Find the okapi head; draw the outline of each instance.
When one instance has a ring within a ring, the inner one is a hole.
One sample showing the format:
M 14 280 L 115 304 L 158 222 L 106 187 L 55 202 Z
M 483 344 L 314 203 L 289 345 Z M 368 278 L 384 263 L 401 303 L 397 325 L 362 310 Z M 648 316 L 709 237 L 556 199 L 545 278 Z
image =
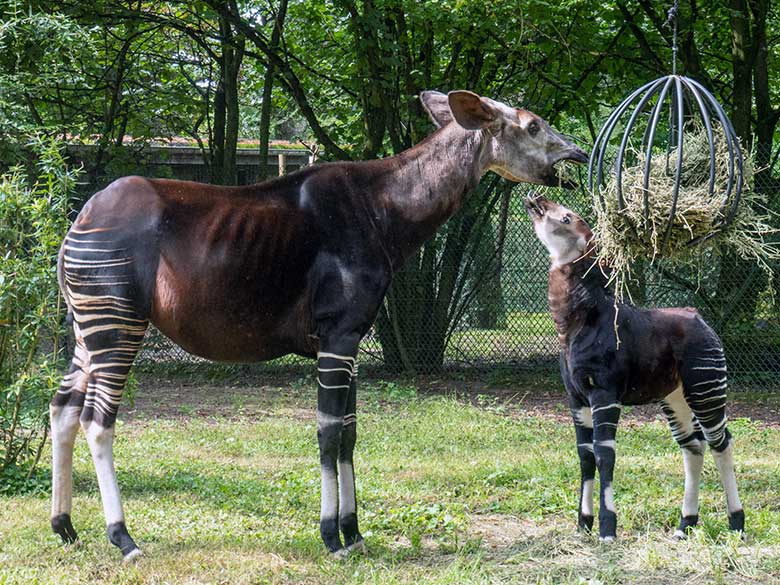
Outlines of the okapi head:
M 434 91 L 424 91 L 420 95 L 423 105 L 436 125 L 441 128 L 453 122 L 468 130 L 482 131 L 487 141 L 484 152 L 486 169 L 491 170 L 511 181 L 569 188 L 575 188 L 576 184 L 560 176 L 554 166 L 561 161 L 584 163 L 588 161 L 588 154 L 566 139 L 554 130 L 540 117 L 527 110 L 511 107 L 505 104 L 467 91 L 459 90 L 445 94 Z
M 525 206 L 532 221 L 536 235 L 549 251 L 553 266 L 560 266 L 571 262 L 590 252 L 593 236 L 592 232 L 587 223 L 577 214 L 563 206 L 538 195 L 525 198 Z

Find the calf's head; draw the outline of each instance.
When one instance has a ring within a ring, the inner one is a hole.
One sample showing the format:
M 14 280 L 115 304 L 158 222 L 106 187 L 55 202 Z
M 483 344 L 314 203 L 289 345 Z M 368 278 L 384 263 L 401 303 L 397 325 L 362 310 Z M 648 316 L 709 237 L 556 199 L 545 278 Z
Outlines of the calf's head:
M 565 207 L 541 196 L 533 196 L 525 199 L 525 207 L 532 221 L 536 235 L 549 251 L 553 266 L 560 266 L 569 263 L 587 254 L 593 235 L 587 223 L 577 214 Z
M 588 159 L 587 153 L 566 139 L 552 128 L 540 117 L 527 110 L 511 107 L 503 103 L 466 91 L 458 90 L 445 94 L 434 91 L 425 91 L 420 94 L 421 101 L 436 125 L 442 127 L 453 122 L 468 130 L 481 130 L 487 142 L 485 150 L 485 170 L 492 170 L 510 181 L 573 188 L 577 185 L 559 176 L 555 165 L 562 161 L 585 163 Z

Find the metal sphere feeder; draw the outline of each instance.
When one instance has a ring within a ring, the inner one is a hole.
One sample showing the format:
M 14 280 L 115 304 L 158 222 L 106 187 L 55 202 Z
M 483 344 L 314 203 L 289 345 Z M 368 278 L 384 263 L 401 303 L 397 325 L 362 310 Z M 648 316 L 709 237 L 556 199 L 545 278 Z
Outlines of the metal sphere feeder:
M 630 94 L 611 114 L 597 136 L 588 167 L 588 186 L 594 198 L 594 204 L 605 210 L 607 203 L 601 188 L 610 172 L 614 174 L 613 178 L 618 210 L 625 209 L 627 198 L 642 197 L 644 219 L 648 219 L 652 195 L 649 188 L 652 171 L 651 163 L 654 147 L 666 151 L 666 174 L 674 176 L 670 210 L 663 239 L 663 247 L 668 242 L 677 208 L 683 170 L 686 128 L 703 127 L 709 150 L 709 170 L 708 195 L 710 202 L 717 198 L 721 201 L 720 210 L 713 220 L 711 233 L 690 239 L 685 246 L 693 246 L 713 237 L 734 220 L 743 189 L 743 160 L 739 140 L 727 115 L 713 95 L 696 80 L 676 74 L 677 31 L 676 22 L 677 2 L 669 12 L 669 21 L 674 23 L 673 46 L 673 73 L 650 82 Z M 624 164 L 631 155 L 632 136 L 642 132 L 640 148 L 644 155 L 644 172 L 642 189 L 625 189 L 623 184 Z M 716 134 L 719 125 L 728 155 L 728 175 L 725 187 L 716 185 Z M 607 150 L 619 141 L 613 166 L 607 156 Z

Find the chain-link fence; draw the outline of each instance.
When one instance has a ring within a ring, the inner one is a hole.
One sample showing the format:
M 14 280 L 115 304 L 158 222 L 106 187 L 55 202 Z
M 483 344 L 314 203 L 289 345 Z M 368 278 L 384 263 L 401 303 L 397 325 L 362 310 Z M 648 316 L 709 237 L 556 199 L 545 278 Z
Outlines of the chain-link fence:
M 513 369 L 532 368 L 555 370 L 560 346 L 547 306 L 548 253 L 534 235 L 522 202 L 529 186 L 512 186 L 496 179 L 486 179 L 471 201 L 397 276 L 376 324 L 362 344 L 361 363 L 381 373 L 467 370 L 483 372 L 499 369 L 510 376 Z M 733 256 L 704 252 L 697 268 L 683 268 L 661 262 L 648 262 L 634 272 L 638 275 L 633 294 L 645 306 L 695 306 L 724 339 L 733 386 L 740 388 L 780 389 L 780 316 L 772 300 L 780 285 L 780 278 L 773 280 L 757 266 Z M 152 328 L 138 362 L 143 363 L 173 363 L 199 360 L 175 346 Z M 550 189 L 544 193 L 592 220 L 590 200 L 585 192 Z M 779 181 L 766 174 L 762 188 L 776 208 L 780 191 Z M 288 357 L 260 366 L 264 368 L 290 368 L 306 362 L 302 358 Z M 435 314 L 443 315 L 444 324 L 429 317 Z M 450 252 L 462 242 L 460 255 Z M 399 324 L 408 330 L 399 334 Z

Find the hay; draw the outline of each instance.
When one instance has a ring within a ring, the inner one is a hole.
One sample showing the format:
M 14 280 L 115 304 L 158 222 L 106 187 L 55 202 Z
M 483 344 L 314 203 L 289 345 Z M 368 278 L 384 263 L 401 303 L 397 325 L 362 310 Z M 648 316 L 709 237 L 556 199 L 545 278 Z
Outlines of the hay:
M 741 257 L 755 261 L 772 277 L 771 261 L 780 260 L 780 247 L 767 240 L 780 230 L 771 226 L 771 214 L 763 196 L 750 189 L 753 174 L 750 157 L 746 157 L 744 164 L 742 198 L 733 222 L 725 228 L 718 228 L 729 207 L 723 197 L 729 180 L 729 156 L 723 131 L 715 133 L 715 185 L 713 197 L 709 193 L 709 172 L 710 154 L 707 136 L 702 128 L 685 132 L 681 178 L 676 207 L 668 239 L 665 244 L 665 236 L 671 214 L 677 156 L 676 149 L 670 152 L 667 160 L 666 152 L 654 152 L 651 161 L 648 189 L 648 213 L 645 217 L 643 192 L 645 154 L 634 150 L 627 153 L 632 161 L 624 163 L 622 185 L 625 207 L 619 209 L 616 176 L 613 172 L 594 197 L 602 196 L 606 205 L 595 205 L 596 221 L 594 232 L 600 259 L 612 268 L 611 278 L 617 298 L 621 300 L 628 291 L 632 267 L 638 260 L 654 261 L 659 257 L 689 265 L 705 247 L 721 252 L 729 249 Z M 689 245 L 703 237 L 710 237 L 699 245 Z

